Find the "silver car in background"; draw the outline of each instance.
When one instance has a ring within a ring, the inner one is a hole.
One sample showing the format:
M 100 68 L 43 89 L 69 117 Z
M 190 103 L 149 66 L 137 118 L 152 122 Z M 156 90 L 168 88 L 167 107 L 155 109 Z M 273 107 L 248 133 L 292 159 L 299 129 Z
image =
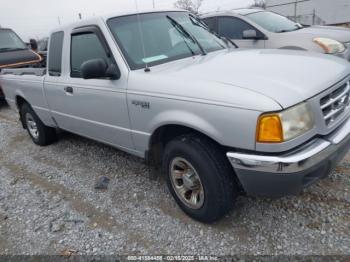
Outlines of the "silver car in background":
M 204 15 L 201 17 L 211 30 L 222 36 L 232 40 L 241 48 L 258 48 L 303 50 L 316 52 L 335 55 L 350 61 L 350 29 L 330 26 L 317 26 L 305 27 L 292 21 L 285 17 L 272 12 L 259 9 L 240 9 L 236 10 L 223 12 L 218 12 Z

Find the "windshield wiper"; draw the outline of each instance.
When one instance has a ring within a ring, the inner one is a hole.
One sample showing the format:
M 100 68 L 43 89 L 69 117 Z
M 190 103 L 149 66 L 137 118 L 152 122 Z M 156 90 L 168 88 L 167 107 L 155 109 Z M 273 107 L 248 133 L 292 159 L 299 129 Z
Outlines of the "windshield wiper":
M 214 31 L 210 30 L 208 26 L 200 20 L 198 19 L 194 16 L 190 14 L 190 16 L 189 14 L 192 23 L 196 26 L 198 26 L 202 28 L 210 33 L 215 35 L 215 36 L 223 41 L 224 41 L 228 48 L 229 48 L 229 43 L 236 48 L 238 48 L 237 44 L 234 43 L 231 39 L 224 37 L 221 36 Z M 221 44 L 220 44 L 221 46 L 223 45 Z
M 193 43 L 197 44 L 203 56 L 207 54 L 203 47 L 202 46 L 196 38 L 190 33 L 178 22 L 174 19 L 168 15 L 166 17 L 173 25 L 176 28 L 185 36 L 193 41 Z
M 230 43 L 230 44 L 236 48 L 239 48 L 239 46 L 233 41 L 229 38 L 220 36 L 219 35 L 217 36 L 225 42 L 226 41 Z
M 293 31 L 295 30 L 280 30 L 275 33 L 284 33 Z
M 297 25 L 294 25 L 297 27 L 292 29 L 286 30 L 282 30 L 276 32 L 279 33 L 291 32 L 303 29 L 304 28 Z

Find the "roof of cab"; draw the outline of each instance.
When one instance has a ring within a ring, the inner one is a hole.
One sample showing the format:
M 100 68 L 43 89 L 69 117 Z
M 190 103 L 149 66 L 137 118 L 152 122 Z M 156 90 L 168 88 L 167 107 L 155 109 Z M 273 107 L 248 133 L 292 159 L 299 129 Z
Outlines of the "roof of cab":
M 236 14 L 244 16 L 250 14 L 259 12 L 264 11 L 263 9 L 251 8 L 247 8 L 243 9 L 234 9 L 225 11 L 221 11 L 211 12 L 204 14 L 201 17 L 203 18 L 216 16 L 221 15 L 225 15 Z
M 150 13 L 171 12 L 187 12 L 186 10 L 178 9 L 172 8 L 174 9 L 145 9 L 135 10 L 123 11 L 115 12 L 103 15 L 97 16 L 92 17 L 80 20 L 76 22 L 68 24 L 55 28 L 50 34 L 55 33 L 53 32 L 63 31 L 69 28 L 75 28 L 83 26 L 90 25 L 97 23 L 97 21 L 102 21 L 100 20 L 106 21 L 111 18 L 126 16 L 130 15 L 145 14 Z
M 169 12 L 183 12 L 187 10 L 172 8 L 174 9 L 147 9 L 133 10 L 117 12 L 110 13 L 102 16 L 101 17 L 106 20 L 114 17 L 118 17 L 132 15 L 150 13 Z
M 238 14 L 243 15 L 243 16 L 246 15 L 258 12 L 265 11 L 262 9 L 253 8 L 249 9 L 248 8 L 246 9 L 237 9 L 232 11 Z

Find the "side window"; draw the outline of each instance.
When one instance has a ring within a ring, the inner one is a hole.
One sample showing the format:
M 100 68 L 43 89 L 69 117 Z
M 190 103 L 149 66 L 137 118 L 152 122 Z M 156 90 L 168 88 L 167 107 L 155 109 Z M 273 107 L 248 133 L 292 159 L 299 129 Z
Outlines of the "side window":
M 103 46 L 98 36 L 94 33 L 84 33 L 82 34 L 72 35 L 71 44 L 71 77 L 81 78 L 81 71 L 80 69 L 82 64 L 87 61 L 92 59 L 101 58 L 108 62 L 109 59 Z
M 211 17 L 213 18 L 206 18 L 202 20 L 208 25 L 208 26 L 211 32 L 212 31 L 213 31 L 217 33 L 216 22 L 216 17 Z
M 52 76 L 60 76 L 62 71 L 62 54 L 63 46 L 64 32 L 56 32 L 51 35 L 50 45 L 49 50 L 49 58 L 48 56 L 49 62 L 48 67 L 49 75 Z
M 219 17 L 218 19 L 219 33 L 221 36 L 232 39 L 243 39 L 243 31 L 248 30 L 256 30 L 254 27 L 242 20 L 238 18 L 230 17 Z

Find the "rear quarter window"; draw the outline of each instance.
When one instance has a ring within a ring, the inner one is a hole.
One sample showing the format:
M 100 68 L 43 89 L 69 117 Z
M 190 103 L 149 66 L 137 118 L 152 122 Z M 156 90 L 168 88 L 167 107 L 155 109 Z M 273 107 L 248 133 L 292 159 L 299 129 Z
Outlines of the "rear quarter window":
M 49 75 L 52 76 L 60 76 L 62 71 L 62 56 L 63 46 L 64 32 L 56 32 L 51 35 L 51 39 L 50 41 L 48 61 L 49 62 L 48 67 Z

